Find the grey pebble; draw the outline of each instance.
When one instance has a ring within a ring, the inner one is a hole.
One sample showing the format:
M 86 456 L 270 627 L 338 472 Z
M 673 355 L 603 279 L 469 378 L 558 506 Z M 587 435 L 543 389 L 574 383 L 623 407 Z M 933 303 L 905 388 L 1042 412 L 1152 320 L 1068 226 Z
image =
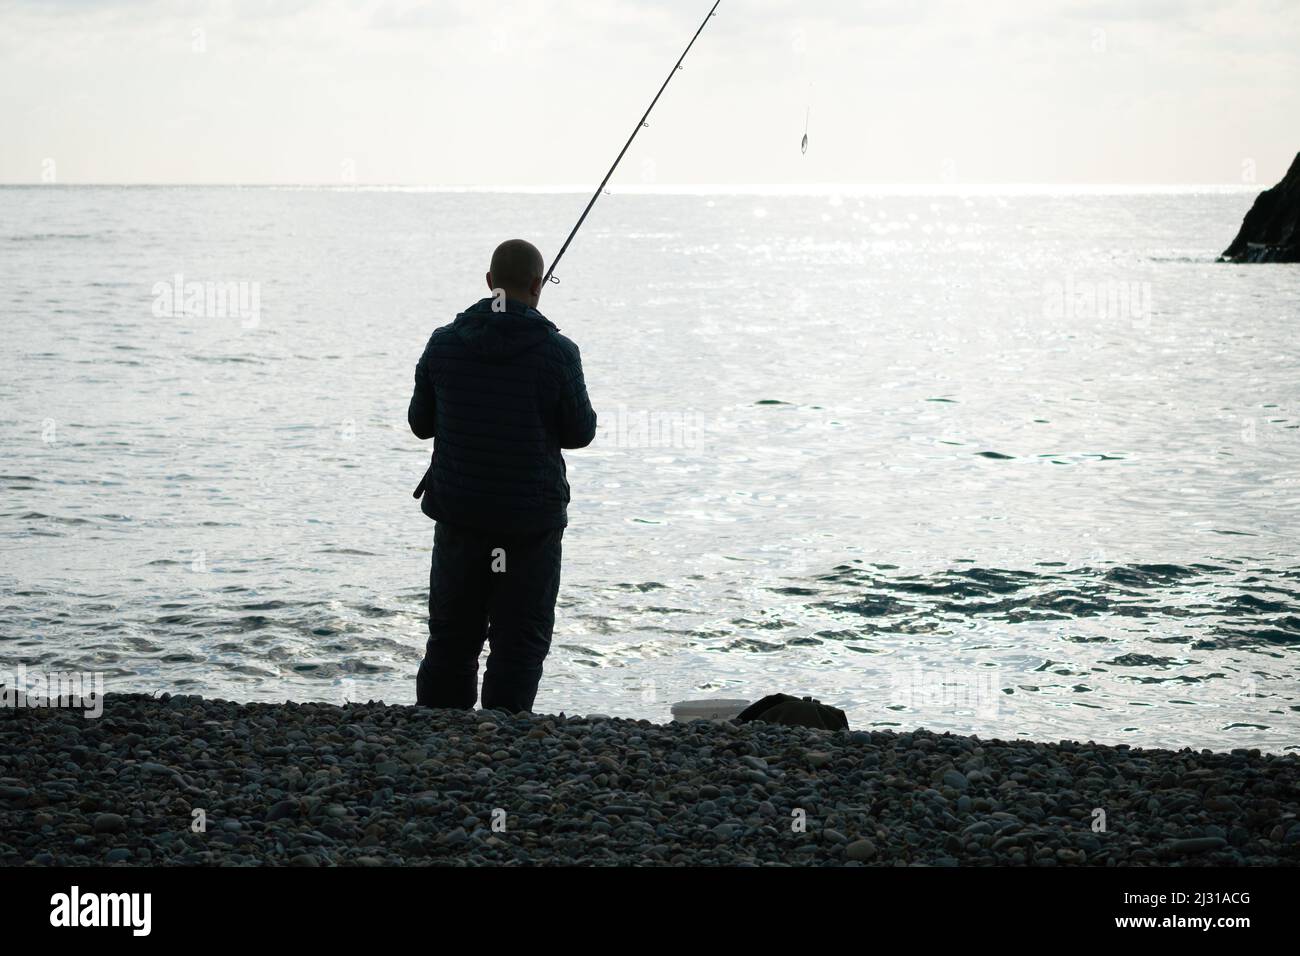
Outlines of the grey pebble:
M 846 855 L 849 859 L 861 862 L 865 862 L 874 858 L 877 854 L 877 849 L 872 841 L 865 839 L 861 839 L 848 845 L 845 851 Z

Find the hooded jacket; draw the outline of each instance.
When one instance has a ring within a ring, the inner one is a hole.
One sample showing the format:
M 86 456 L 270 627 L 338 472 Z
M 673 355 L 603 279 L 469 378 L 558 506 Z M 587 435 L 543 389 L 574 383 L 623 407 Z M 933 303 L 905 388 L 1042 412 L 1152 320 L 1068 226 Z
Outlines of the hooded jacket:
M 486 298 L 459 314 L 453 323 L 434 331 L 416 368 L 414 392 L 408 410 L 408 422 L 416 437 L 435 440 L 431 463 L 416 493 L 425 514 L 434 520 L 483 531 L 523 534 L 566 526 L 570 491 L 561 449 L 585 448 L 595 437 L 597 419 L 588 399 L 578 347 L 537 310 L 508 299 L 503 312 L 492 311 L 493 298 Z

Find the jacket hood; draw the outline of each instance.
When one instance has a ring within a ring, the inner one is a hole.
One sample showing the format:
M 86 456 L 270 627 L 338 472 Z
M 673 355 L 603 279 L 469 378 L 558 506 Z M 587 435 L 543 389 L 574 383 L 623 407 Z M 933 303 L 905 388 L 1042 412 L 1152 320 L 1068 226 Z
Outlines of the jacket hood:
M 468 348 L 489 359 L 506 359 L 532 349 L 558 331 L 557 327 L 536 310 L 513 300 L 507 300 L 505 311 L 497 312 L 492 309 L 494 299 L 490 297 L 480 301 L 457 316 L 451 327 Z

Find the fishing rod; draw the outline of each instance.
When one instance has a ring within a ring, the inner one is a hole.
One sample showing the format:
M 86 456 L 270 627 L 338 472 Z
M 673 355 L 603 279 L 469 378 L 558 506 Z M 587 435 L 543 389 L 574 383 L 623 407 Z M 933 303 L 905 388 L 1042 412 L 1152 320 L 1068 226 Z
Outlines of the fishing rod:
M 682 69 L 682 63 L 709 21 L 714 15 L 721 0 L 715 0 L 713 6 L 654 98 L 592 197 L 579 219 L 545 274 L 544 283 L 559 283 L 559 279 L 553 275 L 555 269 L 601 194 L 641 129 L 648 126 L 647 119 L 675 74 Z

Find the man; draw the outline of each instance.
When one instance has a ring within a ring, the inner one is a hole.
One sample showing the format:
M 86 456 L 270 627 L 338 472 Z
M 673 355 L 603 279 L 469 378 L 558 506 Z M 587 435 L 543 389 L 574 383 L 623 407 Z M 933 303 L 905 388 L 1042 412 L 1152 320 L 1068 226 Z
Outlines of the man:
M 495 249 L 486 281 L 493 293 L 433 333 L 418 365 L 407 419 L 416 437 L 435 440 L 432 461 L 416 495 L 422 497 L 422 511 L 436 522 L 430 581 L 428 644 L 417 678 L 417 703 L 431 707 L 472 709 L 477 697 L 478 658 L 486 641 L 491 646 L 482 687 L 482 707 L 513 712 L 531 711 L 550 644 L 560 576 L 561 542 L 570 496 L 562 450 L 587 447 L 596 433 L 596 416 L 588 400 L 578 348 L 537 310 L 545 272 L 541 253 L 527 241 L 511 239 Z

